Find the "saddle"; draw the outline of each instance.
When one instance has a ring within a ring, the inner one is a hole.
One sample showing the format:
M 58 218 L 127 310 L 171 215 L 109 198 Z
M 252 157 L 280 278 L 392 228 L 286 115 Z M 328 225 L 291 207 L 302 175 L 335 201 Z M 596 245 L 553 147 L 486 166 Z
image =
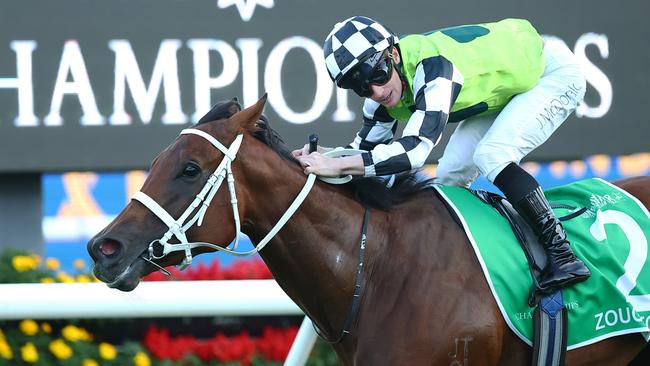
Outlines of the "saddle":
M 546 267 L 547 257 L 544 248 L 539 241 L 537 236 L 531 228 L 508 201 L 502 196 L 494 193 L 481 190 L 471 190 L 479 199 L 495 208 L 509 223 L 523 250 L 528 260 L 529 269 L 533 279 L 534 287 L 531 291 L 528 302 L 531 307 L 539 303 L 540 299 L 545 296 L 550 294 L 550 290 L 542 288 L 539 283 L 542 270 Z M 551 203 L 551 208 L 565 208 L 575 211 L 570 214 L 557 218 L 561 221 L 566 221 L 579 216 L 586 211 L 586 208 L 579 209 L 571 206 L 560 204 Z
M 537 236 L 530 227 L 507 200 L 503 197 L 497 194 L 481 190 L 471 191 L 480 199 L 493 207 L 508 221 L 528 260 L 529 268 L 534 285 L 528 299 L 529 306 L 533 307 L 538 304 L 534 313 L 534 326 L 535 330 L 532 365 L 540 366 L 563 365 L 566 351 L 567 329 L 567 313 L 562 297 L 562 292 L 558 290 L 551 291 L 540 287 L 539 282 L 542 271 L 545 267 L 547 260 L 545 251 Z M 579 209 L 565 205 L 551 204 L 551 208 L 567 208 L 575 211 L 570 214 L 559 218 L 560 221 L 566 221 L 578 216 L 585 212 L 586 208 Z

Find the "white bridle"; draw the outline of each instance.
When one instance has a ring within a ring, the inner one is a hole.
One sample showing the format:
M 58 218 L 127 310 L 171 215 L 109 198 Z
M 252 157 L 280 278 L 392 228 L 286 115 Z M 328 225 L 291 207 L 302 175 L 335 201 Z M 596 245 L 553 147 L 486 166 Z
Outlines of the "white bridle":
M 313 186 L 316 176 L 315 174 L 309 174 L 303 187 L 287 210 L 271 230 L 257 245 L 254 249 L 246 252 L 236 252 L 240 237 L 241 227 L 234 182 L 234 177 L 231 166 L 242 143 L 243 135 L 238 135 L 228 149 L 205 131 L 195 129 L 185 129 L 181 131 L 181 135 L 191 134 L 203 137 L 224 154 L 224 158 L 192 202 L 178 219 L 174 219 L 170 214 L 153 199 L 142 191 L 136 192 L 132 198 L 142 203 L 167 225 L 169 229 L 162 237 L 151 242 L 148 248 L 149 258 L 141 257 L 155 265 L 152 260 L 162 258 L 173 251 L 185 251 L 185 257 L 179 266 L 181 270 L 192 263 L 192 256 L 191 249 L 199 247 L 208 247 L 238 256 L 247 256 L 261 251 L 265 246 L 279 231 L 296 211 L 305 199 Z M 195 224 L 200 227 L 206 212 L 212 200 L 226 177 L 230 194 L 235 227 L 235 238 L 231 248 L 204 242 L 189 242 L 186 236 L 186 231 Z M 336 149 L 324 154 L 331 157 L 357 154 L 363 151 L 350 149 Z M 340 184 L 349 181 L 351 176 L 340 178 L 319 178 L 329 183 Z M 162 253 L 157 255 L 154 247 L 157 242 L 162 248 Z M 181 243 L 173 244 L 168 242 L 174 235 Z M 194 217 L 189 217 L 198 209 Z

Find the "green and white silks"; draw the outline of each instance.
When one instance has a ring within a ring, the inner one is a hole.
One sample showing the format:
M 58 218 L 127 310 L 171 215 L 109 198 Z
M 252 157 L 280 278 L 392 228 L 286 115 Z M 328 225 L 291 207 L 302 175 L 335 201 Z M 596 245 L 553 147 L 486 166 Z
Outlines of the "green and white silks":
M 614 336 L 631 333 L 642 333 L 647 342 L 650 336 L 650 265 L 648 259 L 648 239 L 650 235 L 650 213 L 636 198 L 623 190 L 601 179 L 589 179 L 547 191 L 546 195 L 550 202 L 565 204 L 580 208 L 585 206 L 588 210 L 577 217 L 563 223 L 574 253 L 590 268 L 592 276 L 585 282 L 563 289 L 563 295 L 569 318 L 568 350 L 578 348 Z M 532 344 L 533 332 L 533 309 L 526 304 L 532 282 L 526 257 L 506 220 L 492 207 L 481 201 L 466 189 L 458 187 L 436 187 L 457 213 L 476 253 L 490 287 L 505 319 L 511 329 L 528 344 Z M 555 209 L 556 214 L 561 217 L 572 212 L 567 209 Z

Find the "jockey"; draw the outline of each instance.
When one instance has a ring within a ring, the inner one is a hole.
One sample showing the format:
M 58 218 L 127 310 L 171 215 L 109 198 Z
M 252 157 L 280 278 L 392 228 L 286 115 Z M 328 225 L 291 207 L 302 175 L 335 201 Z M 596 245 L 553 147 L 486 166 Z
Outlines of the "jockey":
M 546 141 L 576 108 L 585 93 L 586 83 L 575 56 L 562 42 L 545 42 L 527 20 L 507 19 L 498 22 L 448 28 L 429 33 L 408 35 L 400 39 L 385 26 L 367 17 L 355 16 L 335 25 L 326 38 L 323 49 L 326 66 L 332 79 L 338 87 L 350 89 L 365 99 L 363 107 L 363 125 L 349 147 L 368 151 L 360 155 L 332 159 L 321 154 L 329 148 L 319 147 L 315 153 L 309 153 L 308 146 L 292 152 L 307 172 L 325 176 L 353 175 L 366 176 L 384 176 L 422 167 L 434 146 L 439 142 L 443 129 L 448 122 L 459 122 L 446 147 L 437 169 L 435 183 L 468 187 L 481 174 L 498 187 L 539 236 L 548 256 L 548 263 L 539 282 L 542 289 L 553 289 L 582 281 L 590 277 L 590 270 L 573 254 L 561 223 L 554 214 L 537 181 L 518 165 L 522 158 Z M 393 140 L 398 121 L 406 122 L 401 138 Z

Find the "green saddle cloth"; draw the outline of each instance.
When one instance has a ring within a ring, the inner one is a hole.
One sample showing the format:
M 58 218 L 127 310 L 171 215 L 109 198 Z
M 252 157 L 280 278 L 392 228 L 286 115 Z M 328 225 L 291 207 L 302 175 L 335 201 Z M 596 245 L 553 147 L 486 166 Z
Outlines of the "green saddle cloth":
M 573 250 L 577 256 L 585 262 L 592 274 L 588 280 L 562 290 L 569 321 L 567 346 L 569 350 L 588 345 L 613 336 L 639 332 L 648 340 L 650 336 L 650 265 L 648 259 L 648 238 L 650 234 L 650 213 L 636 198 L 625 191 L 603 180 L 595 178 L 581 181 L 547 191 L 546 195 L 550 202 L 588 209 L 583 214 L 563 223 Z M 533 334 L 533 308 L 528 307 L 527 300 L 532 283 L 526 257 L 506 220 L 493 208 L 464 188 L 437 186 L 437 190 L 456 212 L 475 251 L 496 301 L 509 327 L 526 343 L 532 344 Z M 564 216 L 573 212 L 568 209 L 555 209 L 556 216 Z

